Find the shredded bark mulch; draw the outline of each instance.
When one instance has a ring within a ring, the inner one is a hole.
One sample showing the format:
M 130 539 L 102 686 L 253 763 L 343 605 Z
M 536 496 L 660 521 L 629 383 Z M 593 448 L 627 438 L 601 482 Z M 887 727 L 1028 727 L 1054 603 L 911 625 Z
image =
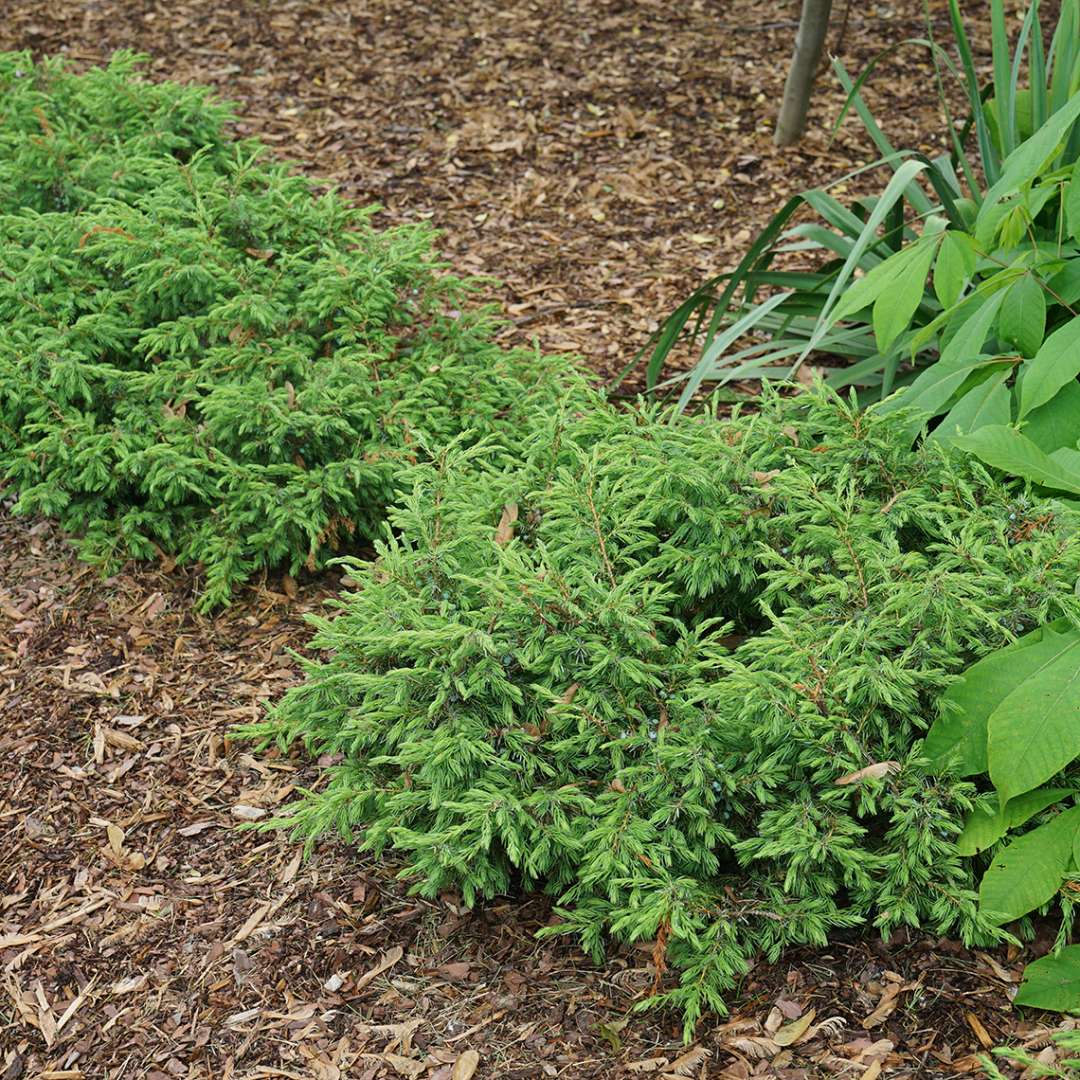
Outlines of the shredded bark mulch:
M 731 1016 L 706 1021 L 688 1046 L 675 1016 L 632 1012 L 654 982 L 650 948 L 617 950 L 598 967 L 568 942 L 534 940 L 552 914 L 543 898 L 508 898 L 469 912 L 449 893 L 432 902 L 411 898 L 390 864 L 360 858 L 343 843 L 321 843 L 306 862 L 289 837 L 257 830 L 301 785 L 318 783 L 317 763 L 254 752 L 228 735 L 300 677 L 289 650 L 305 648 L 304 614 L 318 609 L 337 581 L 268 580 L 214 620 L 192 614 L 193 576 L 136 566 L 104 582 L 51 526 L 1 512 L 0 532 L 0 1078 L 336 1078 L 729 1077 L 950 1077 L 978 1072 L 977 1053 L 1009 1039 L 1043 1049 L 1051 1026 L 1018 1016 L 1009 1003 L 1026 955 L 970 953 L 955 943 L 904 935 L 886 944 L 854 936 L 753 969 L 731 1001 Z M 807 139 L 795 150 L 775 151 L 769 135 L 798 11 L 795 2 L 693 0 L 678 7 L 649 0 L 473 0 L 460 4 L 243 0 L 233 5 L 121 1 L 56 3 L 3 0 L 0 45 L 96 63 L 121 46 L 149 53 L 153 76 L 213 83 L 238 103 L 243 127 L 362 202 L 380 202 L 385 222 L 428 220 L 443 231 L 439 247 L 456 270 L 501 278 L 486 291 L 511 318 L 505 340 L 580 353 L 604 377 L 619 371 L 690 287 L 735 262 L 750 237 L 792 191 L 829 180 L 874 156 L 855 123 L 830 144 L 824 130 L 843 98 L 823 80 Z M 899 144 L 939 150 L 941 126 L 925 56 L 909 51 L 892 64 L 868 95 Z M 924 31 L 919 0 L 852 6 L 833 46 L 856 71 L 884 45 Z

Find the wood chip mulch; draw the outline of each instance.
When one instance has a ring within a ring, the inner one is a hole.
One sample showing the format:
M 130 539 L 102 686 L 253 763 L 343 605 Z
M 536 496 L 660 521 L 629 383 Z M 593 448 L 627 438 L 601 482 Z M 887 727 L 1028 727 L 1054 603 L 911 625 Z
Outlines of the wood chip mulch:
M 701 1024 L 695 1043 L 683 1045 L 676 1017 L 631 1012 L 653 983 L 649 948 L 617 950 L 598 967 L 567 943 L 534 940 L 551 913 L 541 898 L 510 898 L 469 912 L 449 893 L 432 902 L 411 899 L 393 869 L 326 842 L 306 862 L 288 837 L 252 829 L 318 775 L 314 762 L 258 754 L 228 734 L 299 677 L 289 650 L 305 647 L 304 613 L 318 609 L 336 581 L 267 580 L 217 619 L 192 614 L 193 577 L 136 566 L 104 582 L 48 523 L 19 520 L 1 510 L 0 527 L 0 1080 L 422 1077 L 426 1080 L 553 1077 L 950 1077 L 977 1073 L 977 1052 L 1011 1038 L 1046 1054 L 1047 1027 L 1009 1007 L 1025 956 L 975 953 L 912 934 L 885 944 L 853 937 L 753 968 L 724 1017 Z M 475 0 L 459 4 L 240 0 L 236 3 L 3 0 L 0 47 L 66 53 L 83 65 L 123 47 L 149 52 L 154 76 L 213 83 L 239 104 L 244 127 L 360 201 L 382 203 L 385 222 L 429 220 L 443 231 L 439 249 L 457 270 L 502 278 L 487 291 L 512 319 L 505 338 L 583 354 L 602 376 L 618 371 L 692 285 L 730 264 L 784 197 L 873 156 L 853 124 L 831 145 L 822 130 L 841 100 L 827 85 L 816 100 L 813 132 L 799 148 L 778 153 L 768 140 L 798 5 L 747 0 L 692 0 L 678 8 L 651 0 Z M 924 57 L 907 53 L 869 95 L 898 142 L 934 151 L 940 129 Z M 891 40 L 922 33 L 920 1 L 853 5 L 839 49 L 853 71 Z

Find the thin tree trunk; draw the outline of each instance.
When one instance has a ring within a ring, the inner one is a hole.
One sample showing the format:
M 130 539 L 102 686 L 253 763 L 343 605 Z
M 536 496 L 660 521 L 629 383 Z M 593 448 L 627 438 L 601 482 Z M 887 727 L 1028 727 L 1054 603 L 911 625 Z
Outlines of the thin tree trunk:
M 787 146 L 796 142 L 805 130 L 811 91 L 824 49 L 833 0 L 802 0 L 802 8 L 793 57 L 786 82 L 774 137 L 777 146 Z

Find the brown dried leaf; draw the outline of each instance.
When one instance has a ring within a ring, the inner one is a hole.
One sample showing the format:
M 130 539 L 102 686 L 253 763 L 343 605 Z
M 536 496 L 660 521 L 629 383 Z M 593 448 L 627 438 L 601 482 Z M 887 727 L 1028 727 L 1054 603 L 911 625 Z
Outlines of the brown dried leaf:
M 773 1041 L 779 1046 L 784 1047 L 797 1044 L 805 1035 L 816 1014 L 816 1010 L 811 1007 L 803 1016 L 779 1029 L 772 1037 Z
M 697 1067 L 705 1062 L 709 1056 L 709 1051 L 702 1047 L 694 1047 L 673 1061 L 667 1068 L 667 1073 L 679 1076 L 690 1076 Z
M 395 946 L 388 950 L 381 961 L 373 968 L 366 972 L 357 979 L 355 989 L 358 991 L 367 985 L 381 974 L 390 969 L 400 961 L 404 954 L 404 949 L 400 946 Z
M 391 1066 L 399 1075 L 409 1078 L 419 1077 L 426 1070 L 426 1066 L 421 1062 L 393 1053 L 374 1054 L 364 1054 L 365 1059 L 382 1061 Z
M 451 1080 L 471 1080 L 478 1068 L 480 1059 L 478 1052 L 470 1049 L 463 1052 L 454 1064 L 451 1074 Z
M 657 1072 L 666 1067 L 669 1062 L 669 1058 L 660 1056 L 662 1057 L 654 1057 L 629 1063 L 626 1066 L 627 1071 L 632 1073 L 641 1074 Z
M 726 1043 L 749 1058 L 772 1058 L 782 1049 L 772 1039 L 753 1036 L 745 1036 L 731 1039 Z
M 879 779 L 896 772 L 900 770 L 900 763 L 896 761 L 887 761 L 872 764 L 854 772 L 845 775 L 834 782 L 838 786 L 854 784 L 866 779 Z
M 106 830 L 110 849 L 116 858 L 120 858 L 123 847 L 125 836 L 124 830 L 113 824 L 109 824 Z
M 868 1017 L 864 1020 L 863 1025 L 866 1029 L 871 1029 L 884 1021 L 896 1008 L 899 1003 L 900 993 L 918 988 L 919 982 L 900 983 L 890 983 L 886 986 L 878 1005 Z
M 514 537 L 514 523 L 518 520 L 519 509 L 516 503 L 505 505 L 495 533 L 495 543 L 500 546 L 504 546 Z

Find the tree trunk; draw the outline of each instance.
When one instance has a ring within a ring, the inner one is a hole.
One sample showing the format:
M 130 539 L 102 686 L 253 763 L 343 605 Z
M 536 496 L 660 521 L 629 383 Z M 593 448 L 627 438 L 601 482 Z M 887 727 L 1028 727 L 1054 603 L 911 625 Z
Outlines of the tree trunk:
M 787 78 L 773 141 L 779 146 L 787 146 L 796 142 L 804 132 L 812 87 L 823 53 L 833 0 L 802 0 L 802 8 L 793 57 Z

